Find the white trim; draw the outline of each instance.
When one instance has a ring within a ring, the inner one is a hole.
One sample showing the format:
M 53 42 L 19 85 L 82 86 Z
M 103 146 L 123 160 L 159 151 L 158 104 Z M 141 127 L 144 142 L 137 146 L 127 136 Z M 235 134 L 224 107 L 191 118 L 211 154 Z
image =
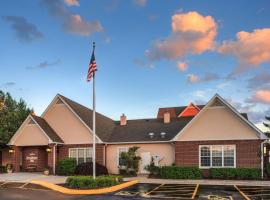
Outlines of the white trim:
M 242 120 L 252 128 L 256 131 L 256 136 L 257 134 L 258 139 L 266 139 L 263 137 L 266 137 L 263 132 L 258 129 L 255 125 L 245 118 L 234 108 L 221 97 L 220 95 L 216 94 L 215 94 L 201 110 L 184 128 L 170 141 L 177 141 L 177 138 L 189 127 L 205 112 L 216 99 L 218 99 L 232 111 Z
M 120 154 L 119 156 L 120 150 L 121 149 L 125 149 L 125 152 L 128 152 L 129 147 L 117 147 L 117 166 L 120 167 L 119 164 L 119 160 L 120 156 L 119 158 Z
M 58 98 L 65 104 L 68 108 L 82 123 L 91 133 L 92 135 L 93 133 L 93 131 L 91 129 L 79 116 L 66 102 L 59 94 L 57 94 L 49 105 L 46 109 L 42 114 L 41 117 L 43 118 L 44 116 L 48 111 L 51 106 L 53 106 Z M 100 138 L 96 135 L 97 140 L 98 138 L 99 143 L 104 143 Z
M 71 153 L 71 150 L 76 150 L 76 161 L 78 165 L 79 154 L 78 152 L 80 151 L 78 150 L 84 150 L 84 162 L 86 162 L 86 157 L 87 159 L 86 154 L 86 150 L 88 149 L 93 151 L 93 147 L 71 147 L 73 148 L 69 148 L 69 158 L 71 158 L 70 154 L 71 155 L 70 151 Z M 92 160 L 92 153 L 90 153 L 90 157 Z
M 236 145 L 234 144 L 223 144 L 213 145 L 209 144 L 211 145 L 199 145 L 199 158 L 198 156 L 199 162 L 199 168 L 202 169 L 219 168 L 236 168 Z M 225 147 L 228 146 L 233 147 L 234 153 L 234 166 L 224 166 L 224 147 Z M 222 166 L 211 166 L 213 165 L 212 160 L 212 148 L 214 147 L 221 147 L 222 155 Z M 209 147 L 210 151 L 210 166 L 201 166 L 201 148 L 203 147 Z
M 142 141 L 128 142 L 106 142 L 105 144 L 111 145 L 122 144 L 150 144 L 165 143 L 171 143 L 175 141 L 169 140 L 167 141 Z

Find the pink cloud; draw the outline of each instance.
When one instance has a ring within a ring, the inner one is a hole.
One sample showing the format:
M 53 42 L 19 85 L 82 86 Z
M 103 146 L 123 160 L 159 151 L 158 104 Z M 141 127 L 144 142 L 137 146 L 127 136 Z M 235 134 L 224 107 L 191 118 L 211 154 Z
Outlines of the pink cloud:
M 188 74 L 187 77 L 187 82 L 190 83 L 195 83 L 199 82 L 199 77 L 197 75 L 193 74 Z
M 262 89 L 257 91 L 256 91 L 254 95 L 251 98 L 247 99 L 247 102 L 250 103 L 255 103 L 270 104 L 270 90 Z
M 64 0 L 65 3 L 69 6 L 80 6 L 79 1 L 77 0 Z
M 178 62 L 177 65 L 178 69 L 183 72 L 184 71 L 188 70 L 187 69 L 187 64 L 184 62 Z
M 163 40 L 156 41 L 150 49 L 146 51 L 146 56 L 151 60 L 158 60 L 163 58 L 170 59 L 176 59 L 183 56 L 187 54 L 199 54 L 205 51 L 214 49 L 215 45 L 214 41 L 217 34 L 217 25 L 213 17 L 209 16 L 203 16 L 196 12 L 190 12 L 186 13 L 179 13 L 172 16 L 172 24 L 171 22 L 172 30 L 172 34 Z
M 262 63 L 269 62 L 270 62 L 270 28 L 266 28 L 264 29 L 256 29 L 252 32 L 248 32 L 242 31 L 237 33 L 237 39 L 234 41 L 224 41 L 220 47 L 219 46 L 218 50 L 220 53 L 229 54 L 233 55 L 238 58 L 241 63 L 245 64 L 254 65 L 258 65 Z
M 134 3 L 139 6 L 145 6 L 147 2 L 147 0 L 134 0 Z

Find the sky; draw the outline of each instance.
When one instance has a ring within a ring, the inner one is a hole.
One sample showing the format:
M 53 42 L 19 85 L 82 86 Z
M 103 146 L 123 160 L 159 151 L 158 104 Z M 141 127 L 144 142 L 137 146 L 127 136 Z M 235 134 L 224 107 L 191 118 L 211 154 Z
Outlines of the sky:
M 187 105 L 190 101 L 200 105 L 206 103 L 215 93 L 219 94 L 241 112 L 247 112 L 251 121 L 255 123 L 261 122 L 266 114 L 270 114 L 270 0 L 257 0 L 252 1 L 240 0 L 236 1 L 196 0 L 78 0 L 10 0 L 1 2 L 0 11 L 0 90 L 8 92 L 17 99 L 23 98 L 30 107 L 34 108 L 36 114 L 41 115 L 57 93 L 61 94 L 86 106 L 92 107 L 92 83 L 85 82 L 92 49 L 92 42 L 96 42 L 96 59 L 98 67 L 96 74 L 96 81 L 97 111 L 117 120 L 123 112 L 129 119 L 156 117 L 158 108 L 165 107 Z

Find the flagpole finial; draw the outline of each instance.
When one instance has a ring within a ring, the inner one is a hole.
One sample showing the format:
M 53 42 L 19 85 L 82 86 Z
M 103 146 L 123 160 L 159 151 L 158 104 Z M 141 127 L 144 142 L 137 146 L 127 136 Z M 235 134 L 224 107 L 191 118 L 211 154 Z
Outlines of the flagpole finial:
M 95 42 L 93 42 L 93 46 L 95 49 Z

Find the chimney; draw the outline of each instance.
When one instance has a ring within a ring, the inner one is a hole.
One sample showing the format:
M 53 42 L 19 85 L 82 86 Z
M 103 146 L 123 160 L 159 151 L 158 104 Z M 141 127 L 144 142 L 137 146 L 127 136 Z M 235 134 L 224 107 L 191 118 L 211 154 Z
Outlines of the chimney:
M 120 118 L 120 125 L 123 126 L 127 124 L 126 116 L 123 114 L 122 115 Z
M 170 112 L 166 111 L 164 114 L 164 122 L 165 124 L 170 123 Z

